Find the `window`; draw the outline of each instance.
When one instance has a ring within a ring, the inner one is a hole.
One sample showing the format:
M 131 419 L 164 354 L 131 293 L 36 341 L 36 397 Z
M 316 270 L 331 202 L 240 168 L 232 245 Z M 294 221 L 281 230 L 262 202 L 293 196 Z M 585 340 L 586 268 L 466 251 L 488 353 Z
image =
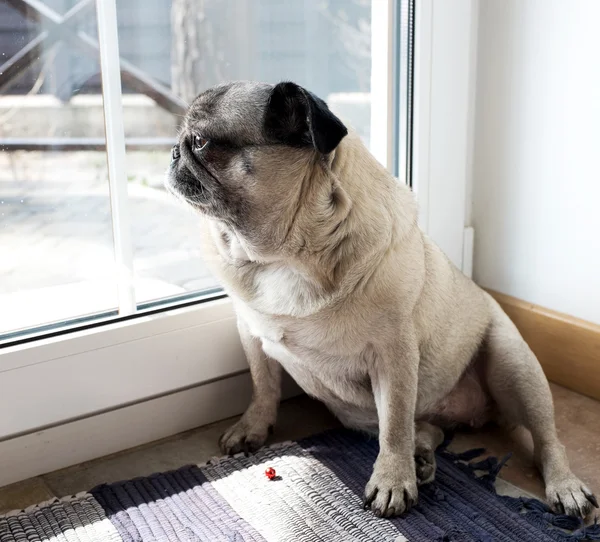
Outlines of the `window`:
M 101 323 L 220 294 L 202 259 L 195 216 L 164 191 L 163 180 L 172 144 L 186 106 L 200 91 L 226 80 L 250 79 L 274 82 L 293 79 L 327 100 L 331 108 L 358 131 L 371 147 L 385 147 L 391 141 L 371 140 L 372 125 L 387 138 L 388 105 L 372 107 L 372 80 L 382 96 L 398 92 L 385 61 L 377 74 L 372 72 L 371 47 L 386 58 L 393 53 L 386 42 L 387 26 L 383 26 L 381 44 L 373 45 L 372 14 L 378 24 L 388 25 L 387 17 L 400 17 L 400 12 L 387 13 L 390 3 L 379 0 L 202 0 L 131 0 L 116 3 L 117 47 L 98 34 L 98 16 L 105 1 L 75 0 L 46 0 L 34 3 L 23 0 L 0 1 L 0 204 L 2 223 L 0 242 L 5 255 L 0 262 L 0 341 L 6 344 Z M 120 82 L 103 80 L 118 62 Z M 403 2 L 406 18 L 410 2 Z

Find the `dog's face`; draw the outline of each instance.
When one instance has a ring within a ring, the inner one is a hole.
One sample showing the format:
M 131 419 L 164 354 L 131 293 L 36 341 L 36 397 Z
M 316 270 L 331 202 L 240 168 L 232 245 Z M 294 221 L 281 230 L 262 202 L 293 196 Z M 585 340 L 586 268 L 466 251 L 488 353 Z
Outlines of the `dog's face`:
M 197 97 L 186 114 L 178 142 L 172 149 L 172 159 L 166 178 L 166 187 L 200 212 L 224 222 L 243 235 L 272 227 L 277 214 L 286 212 L 286 206 L 293 203 L 291 195 L 295 194 L 308 164 L 332 152 L 347 133 L 346 127 L 328 108 L 325 102 L 293 83 L 283 83 L 276 85 L 246 82 L 237 82 L 212 88 Z

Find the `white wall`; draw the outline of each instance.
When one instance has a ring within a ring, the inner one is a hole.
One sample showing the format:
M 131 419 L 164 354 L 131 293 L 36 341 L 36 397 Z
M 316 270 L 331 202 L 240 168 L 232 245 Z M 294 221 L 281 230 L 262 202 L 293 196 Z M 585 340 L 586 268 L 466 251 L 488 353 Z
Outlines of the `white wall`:
M 473 166 L 473 199 L 472 220 L 475 227 L 474 277 L 480 284 L 534 303 L 600 324 L 600 0 L 480 0 Z

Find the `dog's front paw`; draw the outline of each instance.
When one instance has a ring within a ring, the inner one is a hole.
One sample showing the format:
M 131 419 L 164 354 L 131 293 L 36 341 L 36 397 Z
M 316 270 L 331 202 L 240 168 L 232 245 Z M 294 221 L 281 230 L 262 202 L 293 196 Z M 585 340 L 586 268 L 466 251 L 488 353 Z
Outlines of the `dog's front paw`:
M 260 419 L 253 419 L 254 417 L 245 415 L 222 435 L 219 441 L 219 446 L 222 452 L 230 455 L 243 452 L 247 455 L 256 451 L 264 445 L 273 427 L 270 422 Z
M 370 508 L 378 517 L 389 517 L 402 514 L 407 511 L 417 503 L 418 497 L 417 482 L 414 459 L 407 460 L 393 455 L 379 456 L 375 463 L 373 473 L 365 489 L 364 508 Z
M 590 490 L 576 477 L 572 473 L 570 475 L 561 480 L 550 482 L 546 488 L 546 493 L 549 504 L 555 512 L 571 516 L 584 518 L 590 514 L 594 508 L 598 508 L 598 503 L 596 498 Z

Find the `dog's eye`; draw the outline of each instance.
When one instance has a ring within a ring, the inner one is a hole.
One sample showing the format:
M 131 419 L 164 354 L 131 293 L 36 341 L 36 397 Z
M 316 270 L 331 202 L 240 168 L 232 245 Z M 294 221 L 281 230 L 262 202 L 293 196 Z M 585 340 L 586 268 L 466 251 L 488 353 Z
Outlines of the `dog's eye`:
M 208 140 L 199 135 L 195 135 L 193 139 L 193 150 L 196 151 L 202 150 L 208 144 Z

